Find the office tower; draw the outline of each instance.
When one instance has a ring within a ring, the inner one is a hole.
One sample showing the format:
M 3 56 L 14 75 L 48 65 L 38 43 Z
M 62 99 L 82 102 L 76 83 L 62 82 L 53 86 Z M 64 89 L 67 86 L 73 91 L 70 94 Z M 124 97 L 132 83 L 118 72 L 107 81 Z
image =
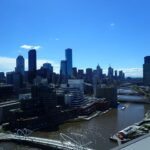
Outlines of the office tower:
M 49 63 L 44 63 L 43 66 L 43 68 L 52 72 L 53 72 L 53 66 Z
M 63 76 L 67 76 L 67 64 L 66 60 L 62 60 L 61 62 L 60 69 L 60 75 Z
M 28 54 L 28 64 L 29 74 L 28 79 L 30 83 L 33 83 L 33 80 L 36 76 L 36 71 L 37 67 L 36 60 L 37 62 L 36 57 L 36 51 L 37 50 L 33 49 L 29 51 Z
M 4 72 L 0 72 L 0 83 L 6 82 L 5 81 L 5 76 Z
M 22 75 L 24 75 L 25 64 L 23 56 L 19 55 L 16 60 L 16 70 L 15 68 L 16 73 L 18 73 Z
M 79 69 L 78 72 L 78 76 L 77 74 L 78 79 L 84 79 L 84 70 L 83 69 Z
M 13 85 L 13 77 L 15 73 L 16 72 L 7 72 L 6 75 L 6 83 L 9 84 Z
M 146 56 L 144 59 L 143 70 L 143 81 L 145 85 L 150 85 L 150 56 Z
M 93 76 L 93 72 L 92 68 L 87 68 L 86 71 L 86 82 L 91 83 L 92 83 Z
M 53 66 L 49 63 L 44 63 L 42 67 L 38 70 L 37 69 L 37 74 L 36 72 L 37 76 L 38 76 L 42 78 L 43 78 L 47 79 L 48 83 L 51 83 L 52 81 L 53 70 Z
M 77 69 L 78 68 L 74 67 L 72 69 L 72 74 L 73 78 L 77 78 Z
M 118 75 L 117 70 L 115 70 L 115 79 L 117 79 Z
M 66 60 L 62 60 L 61 62 L 60 69 L 60 82 L 62 83 L 66 83 L 67 81 L 67 64 Z
M 122 70 L 120 71 L 119 72 L 119 78 L 120 80 L 124 80 L 125 76 L 124 72 Z
M 36 51 L 37 50 L 33 49 L 29 51 L 28 54 L 28 61 L 29 61 L 28 66 L 29 68 L 28 67 L 29 71 L 36 71 L 37 68 L 36 63 Z
M 108 69 L 108 78 L 111 79 L 113 78 L 113 75 L 114 71 L 113 73 L 113 69 L 114 68 L 110 67 Z
M 98 65 L 97 66 L 97 71 L 96 69 L 98 78 L 102 79 L 103 72 L 102 68 Z
M 68 78 L 71 78 L 72 76 L 72 49 L 69 48 L 65 50 L 65 54 L 67 63 L 67 74 Z

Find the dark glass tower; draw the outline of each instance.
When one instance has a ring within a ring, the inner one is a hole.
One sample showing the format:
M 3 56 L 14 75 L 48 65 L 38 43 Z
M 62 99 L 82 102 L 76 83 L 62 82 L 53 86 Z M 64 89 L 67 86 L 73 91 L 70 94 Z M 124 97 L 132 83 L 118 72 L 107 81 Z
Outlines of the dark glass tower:
M 33 83 L 33 80 L 36 76 L 36 71 L 37 67 L 36 60 L 37 59 L 36 56 L 36 51 L 37 50 L 33 49 L 29 51 L 28 54 L 28 67 L 29 71 L 28 69 L 29 72 L 28 77 L 28 81 L 31 83 Z
M 22 74 L 20 75 L 24 75 L 24 73 L 25 65 L 23 56 L 19 55 L 16 60 L 16 72 Z
M 67 75 L 67 64 L 66 60 L 62 60 L 61 63 L 60 71 L 60 75 L 65 76 Z
M 146 56 L 144 59 L 143 72 L 143 81 L 145 85 L 150 85 L 150 56 Z
M 36 51 L 37 50 L 33 49 L 29 51 L 28 54 L 28 61 L 29 61 L 28 65 L 29 71 L 36 71 L 36 66 L 37 68 L 36 63 Z
M 67 63 L 67 74 L 70 79 L 72 76 L 72 49 L 69 48 L 65 50 L 65 54 Z

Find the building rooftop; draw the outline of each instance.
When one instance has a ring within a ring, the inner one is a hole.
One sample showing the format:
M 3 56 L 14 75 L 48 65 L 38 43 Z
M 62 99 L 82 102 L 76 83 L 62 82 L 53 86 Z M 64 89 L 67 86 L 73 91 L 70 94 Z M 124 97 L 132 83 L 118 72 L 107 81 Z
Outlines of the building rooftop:
M 110 150 L 149 150 L 150 148 L 150 133 L 146 135 L 140 137 L 125 144 L 124 144 Z

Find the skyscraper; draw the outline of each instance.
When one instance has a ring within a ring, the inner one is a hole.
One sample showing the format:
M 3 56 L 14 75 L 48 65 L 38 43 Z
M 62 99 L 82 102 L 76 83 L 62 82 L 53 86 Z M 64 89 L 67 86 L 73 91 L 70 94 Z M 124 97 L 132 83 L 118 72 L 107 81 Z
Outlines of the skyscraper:
M 68 78 L 71 78 L 72 76 L 72 49 L 69 48 L 65 50 L 65 54 L 67 63 L 67 74 Z
M 103 72 L 102 68 L 98 65 L 97 66 L 97 71 L 96 69 L 98 78 L 102 79 Z
M 144 59 L 143 72 L 143 81 L 145 85 L 150 85 L 150 56 L 146 56 Z
M 86 82 L 91 83 L 92 83 L 93 76 L 93 72 L 92 68 L 87 68 L 86 71 Z
M 29 51 L 28 54 L 28 66 L 29 72 L 28 76 L 29 74 L 28 78 L 30 83 L 32 83 L 34 78 L 36 77 L 36 71 L 37 67 L 36 60 L 36 51 L 37 50 L 33 49 Z
M 113 74 L 114 72 L 112 67 L 109 67 L 108 70 L 108 78 L 111 79 L 113 78 Z
M 115 79 L 117 79 L 118 75 L 118 73 L 116 69 L 115 71 Z
M 67 64 L 66 60 L 62 60 L 61 62 L 60 69 L 60 82 L 62 83 L 66 83 L 67 81 Z
M 125 76 L 124 72 L 122 70 L 120 71 L 119 72 L 119 78 L 120 80 L 124 80 Z
M 77 69 L 78 68 L 74 67 L 72 69 L 72 74 L 73 78 L 77 78 Z
M 77 74 L 78 78 L 79 79 L 83 79 L 84 77 L 84 70 L 83 69 L 79 69 L 78 72 L 78 76 Z
M 66 60 L 62 60 L 61 62 L 60 73 L 61 76 L 67 76 L 67 64 Z
M 37 66 L 36 63 L 36 51 L 37 50 L 33 49 L 29 51 L 28 54 L 28 62 L 29 60 L 28 67 L 29 71 L 36 71 Z
M 24 71 L 25 67 L 24 60 L 23 56 L 19 55 L 16 60 L 16 70 L 15 68 L 16 73 L 21 73 L 19 74 L 24 75 Z

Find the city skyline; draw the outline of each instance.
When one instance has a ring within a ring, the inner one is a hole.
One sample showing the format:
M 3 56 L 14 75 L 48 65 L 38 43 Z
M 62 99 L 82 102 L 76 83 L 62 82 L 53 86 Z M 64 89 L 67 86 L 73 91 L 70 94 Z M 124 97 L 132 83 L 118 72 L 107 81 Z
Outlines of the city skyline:
M 89 68 L 96 68 L 98 63 L 102 69 L 103 67 L 105 74 L 107 69 L 110 65 L 116 70 L 123 70 L 127 76 L 142 77 L 142 73 L 143 57 L 150 55 L 149 51 L 150 47 L 149 43 L 150 35 L 149 27 L 150 23 L 149 15 L 150 11 L 149 9 L 150 3 L 148 0 L 143 1 L 139 0 L 140 1 L 131 0 L 121 1 L 117 0 L 113 1 L 108 0 L 102 1 L 95 0 L 94 2 L 88 1 L 71 1 L 67 0 L 59 1 L 45 0 L 44 2 L 41 0 L 36 1 L 22 0 L 23 1 L 15 0 L 14 1 L 8 0 L 2 0 L 0 7 L 0 16 L 1 20 L 0 37 L 1 42 L 0 51 L 0 71 L 5 71 L 3 72 L 12 71 L 15 67 L 16 57 L 21 54 L 25 57 L 26 71 L 27 69 L 27 50 L 34 48 L 38 50 L 38 55 L 37 68 L 40 68 L 44 63 L 49 62 L 54 66 L 54 71 L 58 73 L 59 71 L 60 61 L 65 58 L 64 55 L 64 50 L 69 47 L 73 49 L 73 67 L 84 69 Z

